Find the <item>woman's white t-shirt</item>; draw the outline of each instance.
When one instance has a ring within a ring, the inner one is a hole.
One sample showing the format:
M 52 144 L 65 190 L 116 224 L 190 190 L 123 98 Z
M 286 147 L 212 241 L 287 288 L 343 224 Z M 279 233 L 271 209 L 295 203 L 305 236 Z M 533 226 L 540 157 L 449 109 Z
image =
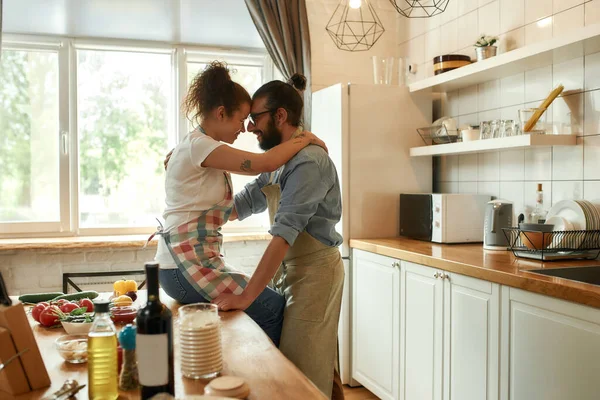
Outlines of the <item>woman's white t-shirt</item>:
M 166 206 L 163 216 L 165 221 L 164 226 L 164 231 L 170 231 L 187 222 L 198 217 L 202 212 L 211 208 L 225 198 L 226 186 L 223 170 L 202 167 L 201 165 L 212 151 L 224 144 L 199 131 L 193 131 L 187 135 L 174 150 L 169 160 L 165 178 Z M 165 242 L 162 236 L 158 236 L 158 243 L 155 261 L 159 263 L 161 268 L 166 269 L 177 268 Z

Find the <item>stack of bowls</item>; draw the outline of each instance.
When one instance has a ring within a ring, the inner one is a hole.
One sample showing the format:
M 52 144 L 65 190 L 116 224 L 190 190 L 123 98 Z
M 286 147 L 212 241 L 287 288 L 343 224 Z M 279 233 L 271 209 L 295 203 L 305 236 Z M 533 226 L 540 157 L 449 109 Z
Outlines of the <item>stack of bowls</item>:
M 223 363 L 221 337 L 221 326 L 216 305 L 204 303 L 186 305 L 179 309 L 180 320 L 179 325 L 179 348 L 182 374 L 186 377 L 194 379 L 203 379 L 215 377 L 223 369 Z

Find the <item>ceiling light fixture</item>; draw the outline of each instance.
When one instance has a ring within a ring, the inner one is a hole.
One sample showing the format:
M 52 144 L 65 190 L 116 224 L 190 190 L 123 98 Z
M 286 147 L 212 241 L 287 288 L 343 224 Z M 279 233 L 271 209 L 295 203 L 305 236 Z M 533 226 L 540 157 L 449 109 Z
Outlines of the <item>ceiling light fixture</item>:
M 347 51 L 365 51 L 370 49 L 374 45 L 384 32 L 385 30 L 379 18 L 371 5 L 369 0 L 340 0 L 338 5 L 326 26 L 326 30 L 338 48 Z M 358 4 L 358 9 L 352 6 Z
M 408 18 L 429 18 L 444 12 L 450 0 L 389 0 L 400 14 Z

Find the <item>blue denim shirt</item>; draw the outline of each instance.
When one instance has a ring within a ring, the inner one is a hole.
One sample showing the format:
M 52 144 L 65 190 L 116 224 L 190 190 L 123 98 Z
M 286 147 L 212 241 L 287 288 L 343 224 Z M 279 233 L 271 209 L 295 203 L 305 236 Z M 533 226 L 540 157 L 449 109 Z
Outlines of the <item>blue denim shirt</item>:
M 340 220 L 342 211 L 340 186 L 336 169 L 332 161 L 324 150 L 320 146 L 310 145 L 303 149 L 279 170 L 272 181 L 280 184 L 282 193 L 278 211 L 275 216 L 274 223 L 269 231 L 270 235 L 282 237 L 291 247 L 301 231 L 305 231 L 325 245 L 334 247 L 342 244 L 342 236 L 336 232 L 335 227 Z M 245 186 L 243 190 L 235 195 L 235 206 L 239 219 L 242 220 L 253 214 L 263 212 L 267 207 L 266 196 L 262 193 L 261 188 L 269 184 L 270 173 L 263 173 L 255 180 Z

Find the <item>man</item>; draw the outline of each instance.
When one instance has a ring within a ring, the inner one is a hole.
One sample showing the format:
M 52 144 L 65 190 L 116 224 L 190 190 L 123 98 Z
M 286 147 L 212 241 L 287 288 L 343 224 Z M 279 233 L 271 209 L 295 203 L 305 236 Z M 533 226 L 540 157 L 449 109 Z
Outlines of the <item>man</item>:
M 281 169 L 271 174 L 262 174 L 235 196 L 235 208 L 232 219 L 243 219 L 268 208 L 272 226 L 270 232 L 273 236 L 252 278 L 241 295 L 222 294 L 213 301 L 223 310 L 246 309 L 269 282 L 286 297 L 280 349 L 327 397 L 343 398 L 341 382 L 335 368 L 337 357 L 337 333 L 343 287 L 344 271 L 338 246 L 342 243 L 342 237 L 334 230 L 341 217 L 341 195 L 337 172 L 331 159 L 321 147 L 309 146 L 302 150 Z M 248 129 L 256 135 L 261 148 L 267 150 L 284 141 L 291 140 L 301 131 L 302 99 L 294 87 L 281 81 L 273 81 L 264 85 L 254 93 Z

